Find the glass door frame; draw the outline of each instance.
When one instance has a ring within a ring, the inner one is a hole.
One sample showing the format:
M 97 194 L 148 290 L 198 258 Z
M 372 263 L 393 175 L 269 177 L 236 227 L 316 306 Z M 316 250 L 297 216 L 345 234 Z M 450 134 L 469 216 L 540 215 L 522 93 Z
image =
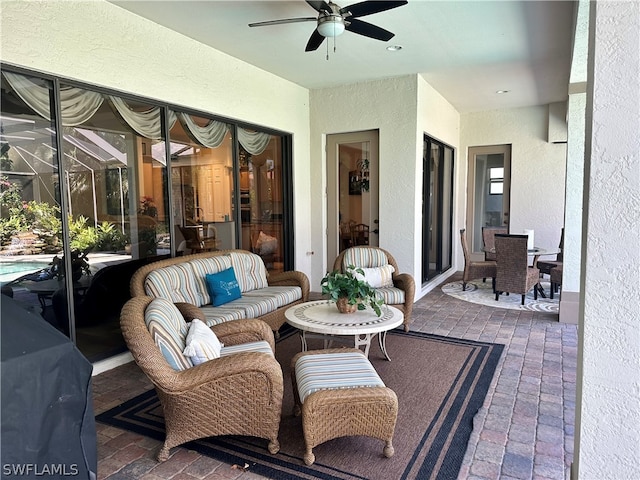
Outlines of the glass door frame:
M 422 231 L 421 280 L 422 285 L 452 267 L 453 239 L 453 210 L 454 190 L 455 148 L 432 138 L 425 134 L 423 141 L 423 180 Z M 431 173 L 431 154 L 433 147 L 438 147 L 438 163 L 440 167 L 434 173 L 433 180 Z M 450 166 L 446 166 L 446 153 L 450 158 Z
M 511 163 L 511 144 L 504 144 L 502 145 L 480 146 L 469 147 L 468 154 L 467 193 L 466 218 L 466 222 L 465 226 L 469 242 L 471 258 L 474 262 L 484 260 L 484 252 L 481 251 L 482 245 L 482 232 L 481 228 L 476 228 L 475 216 L 476 212 L 476 188 L 477 158 L 480 154 L 484 156 L 491 155 L 503 155 L 503 161 L 504 173 L 503 175 L 502 212 L 501 224 L 509 228 L 510 216 L 509 217 L 510 207 Z

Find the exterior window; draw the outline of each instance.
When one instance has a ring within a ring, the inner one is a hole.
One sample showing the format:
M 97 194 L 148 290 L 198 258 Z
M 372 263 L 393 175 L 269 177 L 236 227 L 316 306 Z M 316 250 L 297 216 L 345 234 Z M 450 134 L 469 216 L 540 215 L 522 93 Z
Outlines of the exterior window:
M 172 194 L 174 221 L 176 232 L 176 247 L 179 254 L 194 253 L 204 250 L 236 248 L 236 230 L 235 221 L 232 129 L 230 125 L 204 118 L 176 112 L 177 119 L 170 131 Z
M 0 279 L 3 294 L 10 295 L 70 337 L 92 362 L 126 350 L 119 326 L 120 309 L 129 298 L 129 279 L 144 264 L 167 256 L 180 255 L 202 250 L 244 248 L 261 256 L 270 272 L 292 268 L 293 242 L 284 232 L 291 234 L 291 137 L 241 127 L 201 115 L 189 114 L 148 101 L 95 91 L 66 82 L 6 71 L 1 73 L 2 91 L 0 119 L 0 248 Z M 198 242 L 189 242 L 195 232 Z
M 504 167 L 494 167 L 489 169 L 489 182 L 490 180 L 489 189 L 489 193 L 492 195 L 503 195 L 504 179 Z
M 284 270 L 283 254 L 285 247 L 285 240 L 283 226 L 283 156 L 282 137 L 254 131 L 248 134 L 262 138 L 262 146 L 253 144 L 242 137 L 241 130 L 239 151 L 240 195 L 240 215 L 242 248 L 253 252 L 261 256 L 268 270 L 279 273 Z

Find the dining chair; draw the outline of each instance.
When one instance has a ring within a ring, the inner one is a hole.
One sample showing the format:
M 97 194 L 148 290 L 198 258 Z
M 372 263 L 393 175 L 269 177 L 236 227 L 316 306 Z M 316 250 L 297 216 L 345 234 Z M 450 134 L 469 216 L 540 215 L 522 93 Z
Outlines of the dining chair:
M 558 288 L 561 284 L 562 286 L 563 267 L 561 263 L 560 265 L 551 269 L 550 274 L 550 299 L 554 299 L 554 293 L 558 292 Z
M 208 251 L 213 251 L 218 249 L 218 243 L 216 237 L 205 236 L 201 235 L 201 227 L 179 227 L 180 231 L 185 239 L 186 244 L 186 248 L 190 249 L 192 253 L 198 253 Z
M 558 254 L 555 260 L 551 260 L 537 261 L 535 266 L 540 270 L 541 275 L 548 274 L 546 275 L 551 275 L 551 271 L 556 267 L 562 267 L 563 261 L 563 252 L 562 252 L 564 240 L 564 226 L 561 230 L 561 235 L 559 245 L 560 252 Z
M 461 229 L 460 234 L 465 263 L 463 274 L 463 291 L 465 291 L 467 283 L 471 280 L 478 278 L 492 278 L 492 287 L 495 292 L 496 268 L 496 261 L 472 261 L 470 255 L 465 233 L 467 229 Z
M 501 226 L 486 226 L 482 228 L 483 250 L 485 254 L 485 260 L 491 260 L 496 261 L 495 250 L 495 242 L 494 240 L 495 234 L 508 234 L 508 228 Z
M 535 288 L 539 282 L 539 269 L 528 265 L 529 260 L 527 247 L 528 235 L 518 235 L 496 234 L 495 239 L 496 261 L 495 298 L 497 302 L 502 293 L 514 293 L 521 294 L 522 298 L 522 305 L 525 305 L 525 297 L 528 291 L 534 288 L 534 297 L 537 301 L 538 288 Z
M 361 223 L 351 226 L 351 234 L 352 246 L 369 245 L 369 226 Z

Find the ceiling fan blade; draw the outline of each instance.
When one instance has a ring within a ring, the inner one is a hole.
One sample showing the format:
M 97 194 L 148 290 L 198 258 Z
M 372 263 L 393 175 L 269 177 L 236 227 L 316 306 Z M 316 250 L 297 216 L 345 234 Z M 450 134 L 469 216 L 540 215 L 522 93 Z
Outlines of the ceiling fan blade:
M 318 49 L 318 48 L 323 42 L 325 38 L 325 37 L 320 34 L 316 28 L 312 34 L 306 46 L 305 51 L 306 52 L 314 51 Z
M 407 0 L 401 1 L 363 1 L 340 9 L 340 13 L 344 15 L 345 14 L 350 13 L 351 15 L 349 19 L 373 14 L 399 7 L 408 4 Z
M 331 12 L 332 10 L 328 3 L 322 0 L 315 1 L 311 0 L 307 0 L 307 3 L 313 8 L 317 11 L 320 12 L 324 11 Z
M 247 26 L 253 27 L 273 25 L 293 23 L 312 21 L 317 22 L 317 17 L 301 17 L 299 18 L 295 18 L 275 20 L 259 22 L 251 23 Z
M 395 34 L 380 27 L 357 19 L 349 18 L 345 29 L 353 33 L 359 34 L 367 37 L 383 41 L 387 41 L 394 37 Z

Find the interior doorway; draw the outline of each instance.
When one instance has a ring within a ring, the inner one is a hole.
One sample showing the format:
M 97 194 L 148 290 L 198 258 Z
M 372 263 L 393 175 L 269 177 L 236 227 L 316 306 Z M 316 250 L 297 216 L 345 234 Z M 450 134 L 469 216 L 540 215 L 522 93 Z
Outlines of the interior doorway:
M 379 223 L 378 214 L 378 130 L 327 135 L 327 209 L 328 213 L 327 244 L 327 269 L 331 269 L 339 252 L 352 245 L 367 245 L 378 246 Z
M 496 145 L 494 146 L 470 147 L 468 153 L 468 171 L 467 220 L 466 227 L 470 241 L 472 260 L 484 260 L 482 237 L 482 226 L 509 226 L 511 152 L 511 145 Z

